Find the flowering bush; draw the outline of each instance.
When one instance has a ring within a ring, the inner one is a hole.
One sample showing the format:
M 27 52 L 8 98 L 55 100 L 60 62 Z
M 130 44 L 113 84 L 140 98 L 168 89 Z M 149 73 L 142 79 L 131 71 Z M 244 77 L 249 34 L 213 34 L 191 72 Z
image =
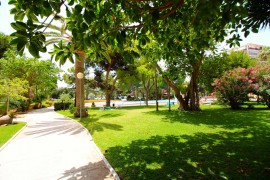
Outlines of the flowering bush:
M 256 71 L 255 76 L 256 81 L 258 85 L 258 88 L 254 89 L 254 93 L 258 95 L 262 98 L 262 101 L 266 103 L 266 104 L 270 109 L 270 68 L 267 64 L 266 66 L 258 66 L 254 68 L 254 71 Z
M 240 108 L 240 106 L 244 101 L 248 100 L 248 93 L 258 86 L 259 85 L 255 83 L 255 77 L 254 80 L 250 78 L 252 73 L 251 69 L 240 68 L 236 68 L 236 69 L 231 70 L 224 73 L 224 74 L 220 79 L 216 79 L 212 85 L 214 86 L 217 93 L 217 96 L 222 102 L 230 104 L 231 108 L 236 109 Z
M 241 67 L 225 72 L 223 76 L 219 79 L 216 79 L 212 85 L 214 86 L 217 93 L 217 97 L 222 101 L 230 104 L 231 108 L 236 109 L 240 108 L 240 106 L 244 101 L 248 100 L 248 94 L 253 93 L 259 95 L 270 109 L 270 67 L 266 65 L 267 66 L 262 66 L 251 67 L 246 69 Z

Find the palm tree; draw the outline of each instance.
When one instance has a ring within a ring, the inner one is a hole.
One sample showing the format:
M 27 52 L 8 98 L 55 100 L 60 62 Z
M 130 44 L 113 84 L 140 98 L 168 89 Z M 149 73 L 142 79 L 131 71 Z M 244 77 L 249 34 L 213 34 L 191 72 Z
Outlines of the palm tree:
M 72 53 L 77 54 L 75 61 L 75 73 L 76 95 L 75 102 L 76 108 L 76 112 L 73 114 L 77 117 L 81 116 L 80 115 L 80 108 L 82 108 L 82 117 L 84 117 L 88 115 L 86 110 L 85 109 L 84 103 L 79 103 L 82 101 L 84 102 L 84 77 L 83 79 L 79 79 L 78 80 L 77 75 L 79 72 L 84 73 L 84 69 L 85 51 L 81 49 L 72 48 L 68 48 L 66 53 Z M 51 24 L 47 24 L 47 27 L 52 31 L 45 32 L 44 34 L 48 39 L 46 42 L 46 46 L 52 44 L 57 44 L 61 47 L 70 43 L 72 44 L 72 36 L 68 30 L 67 31 L 65 19 L 61 17 L 59 20 L 62 24 L 62 26 L 58 26 Z M 64 64 L 66 60 L 67 59 L 61 59 L 59 64 Z M 73 62 L 73 58 L 71 56 L 70 60 Z M 51 54 L 55 55 L 54 53 Z M 82 104 L 82 107 L 80 107 L 81 105 Z

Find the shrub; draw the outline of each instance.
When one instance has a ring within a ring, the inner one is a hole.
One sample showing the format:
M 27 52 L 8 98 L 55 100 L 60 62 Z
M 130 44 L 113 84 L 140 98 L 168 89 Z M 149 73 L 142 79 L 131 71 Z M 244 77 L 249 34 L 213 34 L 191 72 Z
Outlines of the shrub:
M 3 115 L 7 114 L 6 113 L 6 105 L 4 104 L 0 104 L 0 116 Z
M 219 100 L 220 100 L 224 103 L 229 103 L 232 109 L 239 109 L 244 101 L 248 100 L 248 93 L 253 92 L 254 90 L 258 85 L 253 78 L 250 78 L 253 71 L 250 69 L 240 68 L 236 68 L 236 69 L 229 71 L 225 72 L 223 76 L 219 79 L 216 79 L 212 85 L 215 86 L 216 93 Z
M 22 112 L 28 111 L 29 110 L 29 106 L 31 102 L 30 100 L 26 100 L 25 102 L 25 100 L 21 100 L 20 102 L 21 104 L 20 109 L 21 107 Z
M 76 111 L 76 106 L 75 108 L 74 104 L 72 104 L 69 106 L 69 110 L 71 114 L 74 114 Z
M 64 102 L 71 102 L 71 98 L 69 94 L 61 94 L 60 96 L 60 100 Z
M 270 67 L 266 65 L 267 66 L 258 66 L 254 68 L 250 68 L 254 71 L 254 77 L 253 77 L 258 85 L 258 88 L 254 89 L 254 93 L 262 97 L 262 102 L 264 102 L 270 109 Z
M 96 107 L 95 103 L 93 101 L 91 106 L 92 108 Z
M 250 67 L 246 69 L 244 68 L 237 68 L 233 70 L 225 72 L 223 76 L 219 79 L 216 79 L 213 84 L 217 93 L 217 97 L 225 103 L 229 103 L 232 109 L 236 109 L 240 108 L 240 106 L 244 101 L 248 100 L 248 94 L 253 93 L 262 97 L 262 101 L 270 108 L 270 66 L 257 66 L 255 67 Z
M 54 102 L 49 100 L 46 100 L 45 103 L 47 106 L 52 106 Z
M 68 107 L 72 104 L 69 102 L 55 102 L 54 105 L 54 110 L 56 111 L 61 110 L 65 110 L 70 108 Z

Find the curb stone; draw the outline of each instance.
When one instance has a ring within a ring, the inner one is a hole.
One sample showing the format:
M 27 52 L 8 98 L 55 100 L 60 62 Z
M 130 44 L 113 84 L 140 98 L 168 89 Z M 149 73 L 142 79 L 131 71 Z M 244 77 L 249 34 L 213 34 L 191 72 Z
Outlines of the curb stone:
M 62 116 L 66 118 L 76 122 L 78 124 L 85 129 L 88 135 L 89 137 L 90 135 L 91 141 L 93 141 L 93 142 L 95 146 L 95 148 L 105 164 L 113 176 L 115 180 L 120 180 L 120 179 L 118 175 L 111 165 L 110 164 L 106 158 L 102 153 L 98 147 L 95 142 L 94 142 L 92 137 L 88 130 L 77 121 L 76 120 L 66 116 L 62 115 Z M 57 113 L 57 114 L 61 115 L 62 114 Z M 56 113 L 55 111 L 53 112 Z

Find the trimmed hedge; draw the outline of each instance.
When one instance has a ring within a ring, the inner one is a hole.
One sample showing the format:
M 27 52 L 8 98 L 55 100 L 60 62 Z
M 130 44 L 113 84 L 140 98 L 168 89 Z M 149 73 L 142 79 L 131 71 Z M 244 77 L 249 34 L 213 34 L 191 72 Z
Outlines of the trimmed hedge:
M 66 110 L 70 108 L 69 107 L 71 104 L 71 102 L 55 102 L 54 105 L 54 111 L 62 110 Z

